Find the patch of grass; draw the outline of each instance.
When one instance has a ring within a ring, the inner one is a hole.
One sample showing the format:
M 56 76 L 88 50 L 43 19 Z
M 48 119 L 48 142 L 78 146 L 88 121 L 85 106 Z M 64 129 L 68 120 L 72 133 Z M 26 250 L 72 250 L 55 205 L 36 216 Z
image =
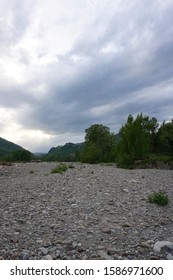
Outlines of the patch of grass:
M 66 171 L 69 167 L 68 168 L 67 164 L 65 164 L 61 163 L 61 164 L 51 170 L 51 173 L 60 173 L 61 174 Z
M 160 192 L 155 192 L 149 195 L 148 198 L 149 202 L 151 203 L 155 203 L 159 205 L 164 206 L 168 204 L 169 203 L 169 199 L 167 195 L 164 191 L 158 191 Z

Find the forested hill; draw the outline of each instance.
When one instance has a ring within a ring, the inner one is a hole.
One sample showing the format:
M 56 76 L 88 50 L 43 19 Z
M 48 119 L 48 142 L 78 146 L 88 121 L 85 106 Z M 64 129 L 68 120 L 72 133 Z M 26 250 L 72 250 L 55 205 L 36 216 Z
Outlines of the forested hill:
M 24 150 L 24 148 L 14 143 L 0 137 L 0 157 L 7 156 L 5 155 L 9 154 L 14 151 L 19 150 Z
M 16 144 L 0 137 L 0 161 L 30 161 L 34 156 L 31 152 Z

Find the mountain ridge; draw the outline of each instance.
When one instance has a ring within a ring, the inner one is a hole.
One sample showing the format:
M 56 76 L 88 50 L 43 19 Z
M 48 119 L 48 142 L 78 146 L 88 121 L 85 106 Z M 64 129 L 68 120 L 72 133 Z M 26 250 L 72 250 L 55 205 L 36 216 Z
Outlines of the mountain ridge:
M 56 147 L 52 147 L 44 157 L 44 159 L 49 160 L 67 161 L 75 161 L 79 158 L 79 154 L 83 148 L 84 146 L 84 142 L 78 143 L 67 142 L 66 144 L 60 146 L 60 145 Z

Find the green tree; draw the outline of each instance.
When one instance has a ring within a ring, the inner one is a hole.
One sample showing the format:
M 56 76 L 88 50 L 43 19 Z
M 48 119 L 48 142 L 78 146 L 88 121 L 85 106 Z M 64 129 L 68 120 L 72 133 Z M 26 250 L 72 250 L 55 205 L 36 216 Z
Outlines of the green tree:
M 14 161 L 21 161 L 26 162 L 31 160 L 31 153 L 29 151 L 20 149 L 18 150 L 16 150 L 12 152 L 11 156 L 11 160 Z
M 94 124 L 89 127 L 89 128 L 85 130 L 86 135 L 85 136 L 85 145 L 84 150 L 82 156 L 82 161 L 92 163 L 105 162 L 109 162 L 111 158 L 112 161 L 112 152 L 115 145 L 115 134 L 111 133 L 109 128 L 101 124 Z
M 120 141 L 117 147 L 117 152 L 118 156 L 117 159 L 119 166 L 128 165 L 126 166 L 131 165 L 133 164 L 135 160 L 140 160 L 146 158 L 149 154 L 154 148 L 155 142 L 154 144 L 155 138 L 155 137 L 158 125 L 157 120 L 154 118 L 150 119 L 148 116 L 144 116 L 142 113 L 138 115 L 137 116 L 135 120 L 132 115 L 129 115 L 126 124 L 122 126 L 119 132 L 120 136 Z
M 173 155 L 173 118 L 171 121 L 166 123 L 165 121 L 162 123 L 158 131 L 158 150 L 161 154 L 162 153 L 173 156 L 171 155 Z

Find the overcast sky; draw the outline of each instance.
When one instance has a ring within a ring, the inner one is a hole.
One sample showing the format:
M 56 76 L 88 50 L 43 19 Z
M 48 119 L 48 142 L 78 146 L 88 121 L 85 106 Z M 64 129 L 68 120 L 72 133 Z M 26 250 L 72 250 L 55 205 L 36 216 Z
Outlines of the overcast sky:
M 125 123 L 129 114 L 136 116 L 140 112 L 156 118 L 160 121 L 173 119 L 173 0 L 167 0 L 81 0 L 0 0 L 0 137 L 16 143 L 33 152 L 46 152 L 53 146 L 64 145 L 67 141 L 76 143 L 84 141 L 85 131 L 92 124 L 98 123 L 108 126 L 112 132 L 118 133 L 120 126 Z

